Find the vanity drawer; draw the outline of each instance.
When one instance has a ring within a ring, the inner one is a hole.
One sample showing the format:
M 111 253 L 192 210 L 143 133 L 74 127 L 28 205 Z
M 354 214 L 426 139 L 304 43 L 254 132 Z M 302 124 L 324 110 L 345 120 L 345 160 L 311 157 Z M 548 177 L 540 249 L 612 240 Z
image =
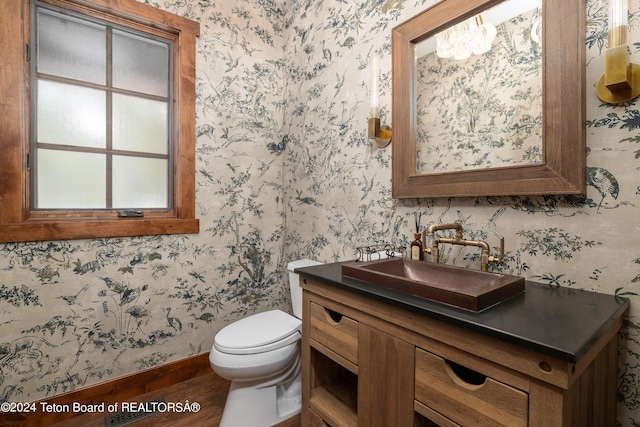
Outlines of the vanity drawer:
M 316 341 L 354 364 L 358 364 L 358 322 L 333 310 L 327 308 L 313 302 L 311 302 L 310 319 L 310 338 Z
M 486 425 L 511 427 L 526 426 L 528 422 L 528 394 L 479 373 L 451 363 L 438 356 L 416 347 L 415 399 L 445 417 L 461 425 Z

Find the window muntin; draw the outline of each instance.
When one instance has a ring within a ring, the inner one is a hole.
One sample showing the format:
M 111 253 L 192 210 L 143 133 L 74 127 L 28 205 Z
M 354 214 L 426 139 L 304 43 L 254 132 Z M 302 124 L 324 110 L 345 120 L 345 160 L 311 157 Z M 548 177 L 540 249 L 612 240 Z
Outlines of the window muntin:
M 37 43 L 36 55 L 31 62 L 32 87 L 31 210 L 170 209 L 173 203 L 173 150 L 172 145 L 173 101 L 173 40 L 120 27 L 111 23 L 62 10 L 36 1 L 33 14 L 32 37 Z

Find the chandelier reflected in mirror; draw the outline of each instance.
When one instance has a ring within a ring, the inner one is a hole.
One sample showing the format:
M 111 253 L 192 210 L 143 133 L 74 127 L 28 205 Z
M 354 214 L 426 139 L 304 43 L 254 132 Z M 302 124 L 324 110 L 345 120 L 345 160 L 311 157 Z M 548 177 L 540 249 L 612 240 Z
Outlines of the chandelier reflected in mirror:
M 481 55 L 489 51 L 497 33 L 494 25 L 490 23 L 484 23 L 481 13 L 443 31 L 437 35 L 437 46 L 436 53 L 441 58 L 453 58 L 459 60 L 463 60 L 469 58 L 472 54 L 477 55 Z

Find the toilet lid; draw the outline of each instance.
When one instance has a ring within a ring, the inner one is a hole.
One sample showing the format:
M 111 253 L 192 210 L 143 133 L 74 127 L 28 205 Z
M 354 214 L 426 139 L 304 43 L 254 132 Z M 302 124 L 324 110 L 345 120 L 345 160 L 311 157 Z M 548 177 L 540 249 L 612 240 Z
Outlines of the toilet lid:
M 249 316 L 226 326 L 216 334 L 214 341 L 215 348 L 219 351 L 231 354 L 246 354 L 259 353 L 272 350 L 294 342 L 300 339 L 301 321 L 297 318 L 279 310 L 273 310 Z

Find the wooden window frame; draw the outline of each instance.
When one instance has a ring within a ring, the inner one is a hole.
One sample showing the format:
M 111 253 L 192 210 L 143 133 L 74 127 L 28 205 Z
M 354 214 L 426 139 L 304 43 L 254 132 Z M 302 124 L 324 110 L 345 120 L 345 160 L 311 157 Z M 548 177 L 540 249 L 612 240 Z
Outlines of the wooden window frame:
M 144 218 L 118 218 L 118 211 L 31 211 L 29 197 L 29 172 L 27 168 L 29 153 L 29 55 L 29 0 L 1 0 L 0 5 L 0 115 L 0 242 L 16 242 L 168 234 L 199 233 L 199 221 L 195 216 L 195 83 L 196 39 L 200 34 L 199 23 L 133 0 L 43 0 L 48 3 L 149 32 L 149 28 L 175 35 L 174 62 L 175 71 L 174 86 L 173 209 L 144 211 Z

